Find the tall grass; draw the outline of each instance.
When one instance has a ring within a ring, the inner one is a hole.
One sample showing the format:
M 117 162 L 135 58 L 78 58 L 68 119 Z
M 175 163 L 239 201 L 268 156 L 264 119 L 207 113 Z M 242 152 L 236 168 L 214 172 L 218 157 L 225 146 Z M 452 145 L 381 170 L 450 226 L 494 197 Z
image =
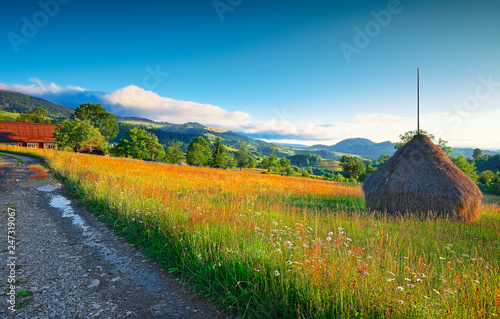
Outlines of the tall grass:
M 499 313 L 500 209 L 495 203 L 484 206 L 477 222 L 469 224 L 439 220 L 375 216 L 365 211 L 362 193 L 358 186 L 324 181 L 148 163 L 137 161 L 60 152 L 45 152 L 31 150 L 47 158 L 48 164 L 85 203 L 93 208 L 101 219 L 115 226 L 116 230 L 141 246 L 145 252 L 231 314 L 246 318 L 485 318 L 496 317 Z

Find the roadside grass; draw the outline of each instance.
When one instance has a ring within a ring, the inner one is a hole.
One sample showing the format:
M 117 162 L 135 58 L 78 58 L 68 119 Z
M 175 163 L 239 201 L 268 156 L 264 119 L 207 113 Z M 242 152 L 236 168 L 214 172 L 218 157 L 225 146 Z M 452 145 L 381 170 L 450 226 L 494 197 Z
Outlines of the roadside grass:
M 500 207 L 488 202 L 483 206 L 478 220 L 472 224 L 440 220 L 378 216 L 365 211 L 360 186 L 325 181 L 176 166 L 113 158 L 60 152 L 30 151 L 47 158 L 47 163 L 68 188 L 100 218 L 128 240 L 140 246 L 145 253 L 230 314 L 243 318 L 489 318 L 499 316 L 500 258 Z
M 10 157 L 15 159 L 17 160 L 19 165 L 23 164 L 22 163 L 22 160 L 20 158 L 10 154 L 0 154 L 0 156 Z M 3 152 L 11 153 L 10 152 L 2 149 L 0 149 Z

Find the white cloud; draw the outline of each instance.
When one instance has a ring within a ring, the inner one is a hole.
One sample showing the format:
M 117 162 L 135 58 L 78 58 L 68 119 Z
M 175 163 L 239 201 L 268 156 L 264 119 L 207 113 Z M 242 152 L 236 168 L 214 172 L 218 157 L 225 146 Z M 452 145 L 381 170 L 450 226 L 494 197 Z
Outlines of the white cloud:
M 30 85 L 24 85 L 16 84 L 12 85 L 0 83 L 0 89 L 20 92 L 25 94 L 37 96 L 42 96 L 46 94 L 60 94 L 64 92 L 71 91 L 82 92 L 87 91 L 81 87 L 71 86 L 67 86 L 64 88 L 52 82 L 48 84 L 46 81 L 42 81 L 37 78 L 32 78 L 29 81 L 35 84 Z
M 162 97 L 152 91 L 148 91 L 133 85 L 114 91 L 103 96 L 103 101 L 114 106 L 117 113 L 119 111 L 130 116 L 137 116 L 146 117 L 155 120 L 177 123 L 198 122 L 205 124 L 212 125 L 227 129 L 237 129 L 243 125 L 247 124 L 252 120 L 249 114 L 237 111 L 231 112 L 217 106 L 186 101 L 178 101 L 170 98 Z

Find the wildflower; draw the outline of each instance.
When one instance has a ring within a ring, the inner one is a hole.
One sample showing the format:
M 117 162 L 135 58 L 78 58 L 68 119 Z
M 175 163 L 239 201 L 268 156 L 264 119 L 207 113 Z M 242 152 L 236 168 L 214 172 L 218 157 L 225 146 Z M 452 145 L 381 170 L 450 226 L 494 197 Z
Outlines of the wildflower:
M 411 283 L 407 284 L 408 287 L 413 288 L 416 286 L 413 284 L 409 284 Z
M 404 291 L 404 288 L 402 286 L 398 286 L 397 289 L 399 291 Z
M 352 243 L 352 239 L 348 238 L 346 238 L 347 241 L 351 241 Z
M 405 271 L 409 272 L 410 271 L 410 267 L 406 266 L 405 269 Z
M 361 268 L 358 270 L 359 274 L 364 275 L 365 274 L 365 270 L 362 268 Z
M 278 226 L 278 222 L 274 221 L 271 223 L 275 226 Z
M 275 276 L 279 276 L 280 274 L 281 273 L 277 270 L 275 270 L 274 273 Z
M 398 301 L 402 306 L 404 303 L 404 301 L 402 300 L 398 300 Z
M 440 292 L 438 290 L 434 289 L 433 290 L 436 294 L 440 294 Z
M 443 260 L 447 260 L 446 259 L 445 257 L 441 257 L 440 255 L 439 259 Z
M 257 272 L 260 272 L 260 269 L 253 269 Z
M 334 233 L 333 232 L 329 232 L 328 235 L 329 236 L 333 236 Z
M 386 278 L 386 281 L 391 282 L 395 280 L 395 278 Z
M 477 280 L 473 280 L 471 281 L 478 284 L 481 283 Z
M 404 280 L 411 282 L 412 280 L 408 278 L 404 278 Z
M 262 251 L 260 249 L 256 251 L 260 253 Z
M 333 239 L 331 237 L 327 237 L 326 239 L 327 241 L 331 241 Z
M 289 260 L 287 262 L 285 262 L 289 265 L 293 263 Z
M 280 252 L 282 251 L 278 248 L 274 251 L 276 252 Z
M 202 254 L 198 254 L 197 257 L 197 258 L 201 260 L 202 258 Z

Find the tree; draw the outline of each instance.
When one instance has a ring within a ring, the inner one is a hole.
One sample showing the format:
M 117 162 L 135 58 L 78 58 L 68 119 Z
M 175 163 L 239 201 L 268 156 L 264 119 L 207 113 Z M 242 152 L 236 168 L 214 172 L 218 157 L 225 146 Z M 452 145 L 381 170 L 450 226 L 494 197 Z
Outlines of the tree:
M 250 158 L 247 150 L 244 143 L 240 141 L 239 143 L 238 141 L 238 149 L 239 147 L 236 157 L 237 161 L 237 165 L 240 169 L 249 167 L 250 162 Z
M 40 107 L 35 107 L 35 108 L 30 111 L 29 111 L 18 116 L 16 119 L 17 122 L 26 122 L 26 120 L 31 123 L 51 123 L 51 121 L 47 116 L 47 111 L 44 109 Z
M 279 169 L 281 173 L 281 175 L 285 175 L 284 174 L 290 175 L 293 171 L 287 170 L 289 167 L 291 170 L 290 164 L 291 164 L 290 160 L 284 157 L 280 159 L 278 163 L 279 165 Z
M 486 184 L 490 182 L 494 179 L 495 179 L 496 175 L 492 171 L 488 170 L 483 172 L 479 175 L 478 182 L 482 184 Z
M 226 168 L 227 166 L 228 160 L 228 156 L 226 152 L 225 146 L 222 144 L 221 139 L 220 137 L 217 137 L 213 145 L 214 149 L 212 153 L 212 161 L 211 166 L 215 168 Z
M 184 158 L 184 154 L 181 148 L 182 148 L 183 143 L 182 142 L 174 140 L 170 142 L 169 146 L 166 151 L 166 162 L 174 164 L 181 164 L 181 163 Z
M 361 173 L 358 179 L 361 182 L 363 182 L 370 174 L 376 170 L 376 168 L 371 165 L 368 165 L 363 173 Z
M 340 165 L 342 168 L 343 173 L 344 177 L 348 179 L 352 178 L 357 179 L 365 170 L 365 166 L 364 164 L 359 157 L 352 156 L 352 157 L 344 155 L 341 159 L 340 161 Z
M 112 154 L 116 156 L 131 157 L 135 159 L 138 159 L 150 161 L 164 161 L 166 155 L 163 146 L 158 141 L 157 136 L 139 128 L 132 128 L 131 130 L 127 131 L 117 144 L 112 148 Z
M 251 156 L 250 155 L 249 163 L 248 167 L 250 168 L 254 168 L 258 166 L 257 165 L 255 157 Z
M 278 168 L 278 157 L 274 154 L 274 150 L 273 149 L 273 153 L 271 153 L 268 159 L 266 164 L 267 164 L 265 168 L 270 172 L 276 171 Z
M 99 104 L 93 104 L 88 102 L 85 104 L 81 104 L 70 117 L 72 119 L 89 120 L 92 125 L 98 129 L 105 138 L 107 140 L 114 139 L 117 135 L 119 130 L 117 118 L 113 114 L 109 113 Z
M 64 150 L 72 150 L 76 152 L 80 152 L 86 150 L 90 152 L 98 150 L 105 151 L 108 149 L 104 138 L 99 131 L 99 130 L 91 125 L 90 121 L 86 120 L 83 121 L 78 119 L 73 120 L 67 120 L 58 124 L 54 130 L 53 134 L 55 138 L 55 142 L 58 146 L 60 148 Z
M 377 161 L 376 160 L 376 165 L 379 166 L 385 163 L 390 157 L 390 155 L 388 155 L 384 154 L 386 155 L 381 155 Z
M 188 145 L 186 155 L 186 160 L 189 165 L 198 166 L 206 166 L 210 164 L 211 156 L 210 144 L 206 139 L 201 136 L 198 136 Z
M 399 142 L 395 144 L 395 149 L 398 149 L 408 142 L 416 135 L 417 135 L 417 130 L 413 130 L 415 131 L 410 131 L 403 133 L 405 134 L 400 134 L 400 140 Z M 452 148 L 448 146 L 447 145 L 448 141 L 442 140 L 444 139 L 439 138 L 438 143 L 438 147 L 439 147 L 449 156 L 452 152 Z M 435 135 L 424 130 L 420 130 L 420 134 L 425 135 L 426 135 L 434 141 L 435 139 Z
M 475 165 L 472 163 L 468 162 L 463 154 L 460 154 L 460 155 L 452 159 L 452 160 L 456 166 L 462 170 L 469 178 L 475 182 L 476 182 L 478 178 Z
M 478 148 L 475 148 L 473 151 L 472 158 L 474 158 L 476 160 L 482 159 L 481 158 L 483 154 L 482 150 Z

